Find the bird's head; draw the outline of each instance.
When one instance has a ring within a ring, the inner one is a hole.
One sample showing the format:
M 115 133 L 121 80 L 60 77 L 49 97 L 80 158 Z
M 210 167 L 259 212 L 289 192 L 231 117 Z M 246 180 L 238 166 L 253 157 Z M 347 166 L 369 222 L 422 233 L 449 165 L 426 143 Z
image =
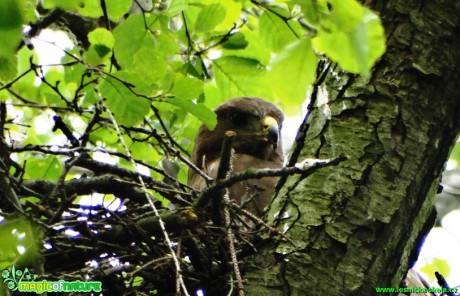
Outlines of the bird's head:
M 200 128 L 195 146 L 193 158 L 201 159 L 204 156 L 208 162 L 220 156 L 220 150 L 224 138 L 225 132 L 230 131 L 236 132 L 236 138 L 233 145 L 236 153 L 249 155 L 266 160 L 272 160 L 283 163 L 281 134 L 280 133 L 284 116 L 281 110 L 272 103 L 256 98 L 242 97 L 244 98 L 236 98 L 225 102 L 214 110 L 217 115 L 217 124 L 214 130 L 210 130 L 204 125 Z

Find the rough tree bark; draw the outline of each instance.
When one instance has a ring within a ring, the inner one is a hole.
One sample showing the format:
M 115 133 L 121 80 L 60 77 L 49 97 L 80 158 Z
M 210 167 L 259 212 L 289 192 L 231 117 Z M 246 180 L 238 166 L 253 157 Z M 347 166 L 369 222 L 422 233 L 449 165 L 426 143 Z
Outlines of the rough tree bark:
M 308 178 L 294 176 L 287 179 L 271 208 L 268 216 L 293 239 L 295 245 L 269 238 L 257 254 L 245 261 L 247 295 L 375 295 L 375 287 L 399 287 L 410 265 L 416 258 L 418 245 L 422 236 L 428 231 L 434 221 L 433 199 L 437 191 L 443 167 L 458 133 L 460 84 L 460 4 L 457 0 L 440 1 L 436 0 L 416 1 L 391 0 L 387 1 L 367 1 L 367 5 L 381 14 L 387 36 L 387 52 L 375 67 L 369 78 L 351 76 L 330 67 L 326 79 L 313 90 L 312 99 L 317 101 L 307 122 L 299 133 L 295 153 L 300 152 L 297 161 L 307 158 L 333 158 L 344 154 L 350 158 L 336 167 L 322 169 Z

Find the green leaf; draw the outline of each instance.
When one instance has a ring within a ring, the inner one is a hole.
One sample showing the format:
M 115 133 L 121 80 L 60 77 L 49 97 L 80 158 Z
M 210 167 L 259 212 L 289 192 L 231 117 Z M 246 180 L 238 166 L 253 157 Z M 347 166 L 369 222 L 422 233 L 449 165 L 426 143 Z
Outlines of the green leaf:
M 300 6 L 305 18 L 308 23 L 316 26 L 322 16 L 328 13 L 327 4 L 328 3 L 324 1 L 308 0 L 294 0 L 294 2 Z
M 85 54 L 85 58 L 87 63 L 94 66 L 101 64 L 109 59 L 111 55 L 109 55 L 112 51 L 114 44 L 114 38 L 111 32 L 103 28 L 97 28 L 88 34 L 88 39 L 91 44 L 89 50 Z
M 241 32 L 237 32 L 233 34 L 232 34 L 225 43 L 222 44 L 222 47 L 226 49 L 243 49 L 247 47 L 248 46 L 248 42 L 245 38 L 244 34 Z
M 432 262 L 423 266 L 420 270 L 430 277 L 429 280 L 432 281 L 436 281 L 435 272 L 438 272 L 447 278 L 450 275 L 451 271 L 448 261 L 444 259 L 434 258 L 432 258 Z
M 148 114 L 150 103 L 147 99 L 136 96 L 129 88 L 127 84 L 130 81 L 137 81 L 141 80 L 140 76 L 135 76 L 131 73 L 117 72 L 116 76 L 120 78 L 123 82 L 112 77 L 106 77 L 102 83 L 100 89 L 100 93 L 107 99 L 105 105 L 113 114 L 118 123 L 123 125 L 130 126 L 136 125 L 143 120 L 144 116 Z
M 43 6 L 44 4 L 44 8 L 48 9 L 59 8 L 63 10 L 72 11 L 76 10 L 78 7 L 78 1 L 58 0 L 45 0 Z
M 18 1 L 12 0 L 2 0 L 0 3 L 0 30 L 4 30 L 6 31 L 10 30 L 14 30 L 21 27 L 23 21 L 21 12 L 20 7 Z
M 31 157 L 27 158 L 26 169 L 24 179 L 36 179 L 57 180 L 60 175 L 62 170 L 62 166 L 58 158 L 54 156 L 48 156 L 44 158 L 40 157 Z
M 144 281 L 144 278 L 139 276 L 135 276 L 133 280 L 133 284 L 131 284 L 135 287 L 140 287 Z
M 124 68 L 133 68 L 133 61 L 132 57 L 143 48 L 151 49 L 155 48 L 155 42 L 152 33 L 146 30 L 144 24 L 144 18 L 140 15 L 132 15 L 124 22 L 115 28 L 113 32 L 115 39 L 114 49 L 115 51 L 118 63 Z M 159 21 L 155 16 L 148 19 L 149 28 L 153 31 L 159 30 L 161 25 Z
M 114 22 L 118 22 L 129 10 L 131 6 L 132 2 L 132 0 L 108 0 L 110 1 L 106 1 L 107 11 L 109 19 Z
M 157 48 L 152 42 L 141 47 L 134 55 L 132 59 L 133 64 L 128 67 L 127 66 L 127 70 L 132 71 L 136 73 L 143 73 L 143 78 L 144 82 L 149 82 L 156 86 L 151 89 L 162 89 L 166 80 L 169 80 L 171 70 L 165 59 L 157 54 L 155 49 Z
M 88 38 L 89 42 L 93 45 L 101 45 L 106 47 L 110 49 L 112 49 L 114 44 L 114 38 L 111 32 L 104 28 L 97 28 L 88 34 Z
M 36 2 L 35 0 L 17 0 L 21 10 L 24 24 L 32 23 L 36 22 L 37 18 L 37 15 L 35 14 Z
M 449 160 L 452 160 L 456 162 L 457 166 L 460 166 L 460 142 L 457 142 L 453 148 L 450 155 Z
M 100 17 L 104 14 L 100 5 L 100 0 L 80 0 L 78 3 L 77 9 L 78 13 L 84 16 L 92 18 L 96 18 Z M 59 1 L 73 2 L 75 1 L 61 0 Z
M 213 129 L 217 123 L 216 114 L 211 110 L 203 104 L 196 104 L 190 101 L 177 98 L 168 98 L 168 99 L 160 102 L 166 102 L 173 105 L 178 107 L 187 112 L 193 115 L 203 122 L 209 129 Z
M 57 68 L 52 68 L 46 73 L 45 77 L 49 84 L 56 86 L 59 91 L 66 99 L 70 100 L 71 94 L 65 83 L 64 74 L 61 69 Z M 39 87 L 39 95 L 46 99 L 47 104 L 51 106 L 65 106 L 66 103 L 53 88 L 42 82 Z
M 203 92 L 203 82 L 195 78 L 188 77 L 181 74 L 177 72 L 171 93 L 172 94 L 181 99 L 188 100 L 197 99 L 199 95 Z
M 274 58 L 270 66 L 270 83 L 272 86 L 275 97 L 281 101 L 286 113 L 297 113 L 299 108 L 305 100 L 308 86 L 314 82 L 317 62 L 317 58 L 312 48 L 310 39 L 306 38 L 293 43 L 287 47 Z
M 130 150 L 133 157 L 133 158 L 137 159 L 141 159 L 146 162 L 158 162 L 161 158 L 156 149 L 153 148 L 150 144 L 142 142 L 133 142 L 129 147 Z
M 36 80 L 35 72 L 31 71 L 13 84 L 12 89 L 18 94 L 23 97 L 27 98 L 32 101 L 37 102 L 43 102 L 43 98 L 39 98 L 39 90 L 34 84 Z M 17 54 L 18 64 L 17 68 L 18 73 L 23 73 L 30 68 L 30 59 L 37 64 L 38 58 L 35 52 L 31 50 L 26 47 L 22 47 Z
M 0 248 L 0 270 L 8 268 L 13 264 L 20 266 L 31 267 L 42 259 L 42 256 L 40 250 L 43 234 L 42 228 L 37 225 L 24 216 L 20 216 L 16 218 L 10 217 L 0 222 L 0 241 L 2 241 L 2 248 Z M 23 252 L 19 252 L 19 247 L 25 251 Z
M 203 7 L 199 13 L 195 25 L 195 32 L 205 32 L 209 31 L 213 29 L 224 20 L 226 14 L 226 10 L 224 6 L 220 4 L 211 4 Z
M 269 100 L 273 97 L 270 86 L 267 82 L 266 76 L 266 72 L 263 66 L 256 60 L 231 56 L 227 56 L 214 60 L 213 65 L 216 83 L 220 90 L 224 100 L 241 96 L 251 96 L 262 97 Z
M 22 37 L 22 25 L 23 19 L 20 7 L 18 2 L 14 0 L 2 0 L 0 3 L 0 57 L 5 57 L 10 63 L 13 57 L 20 42 Z
M 267 10 L 261 15 L 259 22 L 259 31 L 260 37 L 265 43 L 265 44 L 275 52 L 278 52 L 284 48 L 288 44 L 295 41 L 296 37 L 291 29 L 285 21 L 279 16 Z
M 321 19 L 321 25 L 318 29 L 318 36 L 312 40 L 317 51 L 325 53 L 329 58 L 335 61 L 345 70 L 354 73 L 359 73 L 363 75 L 367 75 L 377 59 L 381 57 L 385 50 L 385 40 L 384 31 L 378 16 L 366 8 L 362 6 L 354 0 L 334 0 L 330 2 L 332 6 L 331 12 L 328 16 Z
M 170 3 L 165 13 L 166 16 L 171 17 L 176 15 L 180 13 L 185 10 L 188 6 L 188 0 L 173 0 L 171 1 L 167 1 Z
M 271 54 L 270 50 L 265 45 L 260 36 L 253 31 L 246 30 L 238 32 L 244 35 L 244 39 L 249 43 L 245 48 L 236 50 L 224 48 L 222 55 L 225 56 L 234 56 L 251 59 L 259 61 L 263 65 L 268 65 L 270 60 Z
M 210 0 L 214 3 L 218 3 L 224 6 L 226 12 L 225 16 L 221 22 L 215 27 L 215 31 L 228 31 L 233 25 L 239 21 L 241 16 L 242 10 L 242 3 L 239 1 L 228 1 L 214 0 Z
M 11 80 L 15 78 L 17 74 L 17 62 L 18 64 L 17 57 L 14 55 L 10 55 L 12 56 L 6 57 L 0 56 L 0 82 L 4 82 L 6 83 Z

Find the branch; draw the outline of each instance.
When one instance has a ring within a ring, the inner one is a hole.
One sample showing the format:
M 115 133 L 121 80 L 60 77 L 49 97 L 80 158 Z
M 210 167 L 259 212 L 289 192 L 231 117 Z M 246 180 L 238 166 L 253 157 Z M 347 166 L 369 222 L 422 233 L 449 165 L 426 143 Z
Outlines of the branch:
M 133 179 L 141 176 L 143 180 L 151 185 L 169 190 L 173 190 L 175 188 L 168 184 L 155 180 L 150 177 L 113 165 L 96 161 L 88 157 L 82 157 L 74 164 L 77 166 L 88 169 L 98 174 L 106 174 L 108 173 L 120 176 L 125 176 Z M 86 147 L 71 148 L 67 146 L 47 145 L 28 145 L 21 147 L 8 147 L 13 152 L 19 153 L 27 151 L 38 152 L 51 155 L 65 155 L 71 157 L 77 152 L 88 153 L 101 152 L 124 159 L 129 160 L 129 156 L 117 151 L 111 151 L 100 148 L 84 148 Z M 140 164 L 163 176 L 168 180 L 173 182 L 183 189 L 183 187 L 191 189 L 190 187 L 179 182 L 175 179 L 166 174 L 163 170 L 157 168 L 141 160 L 134 160 L 136 164 Z M 180 194 L 184 195 L 187 193 L 182 193 Z
M 288 166 L 294 166 L 304 146 L 305 141 L 310 125 L 309 118 L 315 104 L 318 98 L 318 93 L 319 87 L 323 82 L 327 76 L 328 73 L 331 66 L 331 62 L 329 62 L 325 65 L 326 61 L 321 61 L 318 65 L 316 73 L 316 80 L 313 86 L 312 94 L 311 94 L 309 103 L 307 107 L 307 111 L 302 123 L 299 128 L 295 141 L 296 144 L 288 163 Z M 280 182 L 284 182 L 285 180 Z
M 231 168 L 231 163 L 232 147 L 235 136 L 236 138 L 236 133 L 232 131 L 228 131 L 225 135 L 223 144 L 222 145 L 221 159 L 218 170 L 217 176 L 216 180 L 221 180 L 226 179 Z M 204 208 L 213 199 L 220 199 L 220 203 L 222 202 L 222 198 L 215 198 L 214 196 L 219 194 L 218 191 L 226 188 L 230 186 L 225 186 L 217 188 L 210 194 L 202 194 L 207 191 L 205 190 L 193 205 L 198 208 Z M 213 208 L 213 212 L 214 214 L 216 209 L 221 209 L 221 207 L 214 203 Z M 219 217 L 215 217 L 216 222 Z M 213 186 L 209 188 L 215 188 Z
M 112 194 L 124 199 L 128 198 L 142 204 L 145 202 L 145 191 L 137 187 L 137 184 L 123 180 L 113 175 L 96 176 L 98 177 L 74 179 L 63 182 L 60 189 L 63 190 L 66 196 L 79 195 L 88 195 L 93 193 Z M 58 182 L 45 180 L 25 180 L 21 186 L 26 188 L 20 188 L 19 195 L 25 196 L 30 195 L 30 191 L 46 196 L 50 194 L 56 186 L 59 186 Z M 54 198 L 54 196 L 50 196 L 50 198 Z
M 175 149 L 164 140 L 162 136 L 157 133 L 156 129 L 148 130 L 141 128 L 131 127 L 127 128 L 129 127 L 122 126 L 124 129 L 128 131 L 132 131 L 142 133 L 153 136 L 166 151 L 171 155 L 177 157 L 183 162 L 191 169 L 192 169 L 202 177 L 208 182 L 212 181 L 212 178 L 211 178 L 207 175 L 195 165 L 187 158 L 182 155 L 179 151 Z M 165 174 L 166 177 L 170 177 L 168 176 Z
M 304 178 L 307 177 L 320 168 L 336 165 L 349 158 L 345 156 L 340 156 L 333 159 L 320 160 L 316 159 L 308 159 L 291 167 L 286 167 L 279 169 L 250 169 L 240 173 L 235 174 L 223 180 L 219 180 L 213 185 L 203 190 L 200 196 L 195 203 L 195 206 L 199 208 L 204 206 L 207 200 L 214 198 L 215 194 L 220 190 L 231 187 L 232 185 L 245 180 L 254 179 L 259 179 L 265 177 L 277 177 L 288 176 L 297 174 L 301 174 Z
M 132 225 L 113 225 L 110 229 L 103 230 L 98 237 L 104 241 L 109 242 L 115 242 L 126 241 L 127 238 L 135 239 L 138 235 L 138 231 L 143 232 L 145 236 L 162 236 L 162 231 L 159 220 L 161 219 L 164 223 L 168 233 L 176 233 L 184 230 L 196 228 L 201 222 L 200 215 L 197 211 L 190 207 L 185 207 L 172 212 L 168 210 L 163 212 L 158 216 L 151 216 L 144 218 L 132 223 Z M 135 227 L 133 232 L 133 224 Z
M 0 188 L 2 188 L 2 192 L 0 193 L 0 197 L 5 197 L 16 210 L 22 213 L 24 212 L 21 203 L 20 203 L 15 191 L 13 190 L 8 170 L 2 159 L 0 157 Z
M 54 132 L 59 129 L 59 131 L 60 129 L 69 141 L 71 143 L 72 147 L 76 147 L 79 146 L 79 142 L 73 134 L 69 127 L 64 123 L 60 116 L 55 115 L 54 117 L 53 115 L 53 119 L 55 123 L 54 127 L 52 129 L 53 133 Z

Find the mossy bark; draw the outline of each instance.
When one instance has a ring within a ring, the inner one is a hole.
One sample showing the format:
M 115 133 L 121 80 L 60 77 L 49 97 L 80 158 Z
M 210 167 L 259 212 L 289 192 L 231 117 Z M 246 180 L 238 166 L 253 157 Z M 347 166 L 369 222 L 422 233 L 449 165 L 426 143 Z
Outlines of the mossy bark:
M 385 26 L 387 38 L 387 53 L 376 65 L 369 78 L 357 77 L 331 69 L 326 80 L 318 88 L 318 98 L 308 121 L 309 127 L 303 140 L 301 131 L 299 137 L 299 161 L 306 158 L 333 158 L 344 154 L 350 158 L 338 166 L 324 168 L 307 178 L 295 176 L 288 178 L 271 207 L 269 216 L 281 230 L 286 230 L 296 245 L 270 237 L 256 255 L 244 261 L 247 295 L 374 295 L 376 287 L 399 287 L 414 258 L 419 242 L 433 221 L 433 202 L 443 167 L 457 136 L 460 116 L 460 4 L 455 0 L 440 1 L 432 0 L 418 1 L 392 0 L 388 1 L 367 1 L 367 5 L 379 13 Z

